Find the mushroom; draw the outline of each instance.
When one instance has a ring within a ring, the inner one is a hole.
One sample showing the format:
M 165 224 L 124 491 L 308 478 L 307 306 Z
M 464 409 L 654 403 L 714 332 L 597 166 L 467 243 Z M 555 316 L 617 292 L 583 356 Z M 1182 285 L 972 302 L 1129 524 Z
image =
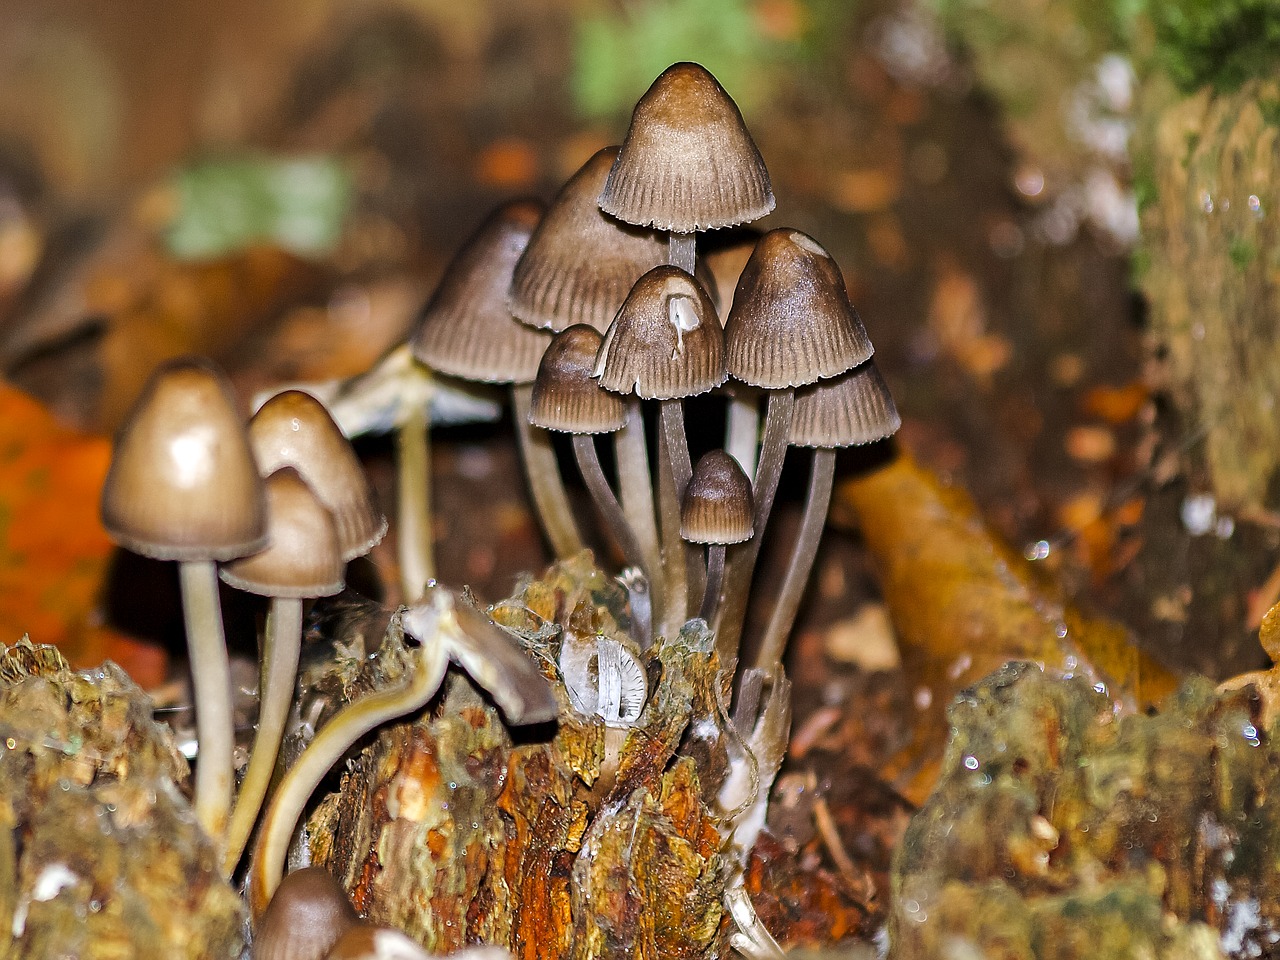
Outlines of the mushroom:
M 230 673 L 219 602 L 215 561 L 234 559 L 262 548 L 266 540 L 266 500 L 263 486 L 226 378 L 205 360 L 186 359 L 171 362 L 154 372 L 120 430 L 102 493 L 102 523 L 122 547 L 151 558 L 178 561 L 196 710 L 199 757 L 195 777 L 195 813 L 202 827 L 219 845 L 223 842 L 233 791 L 233 728 Z
M 543 213 L 540 201 L 518 199 L 498 208 L 456 254 L 409 342 L 416 358 L 434 370 L 464 379 L 511 385 L 515 429 L 528 482 L 540 520 L 557 558 L 565 558 L 581 550 L 583 545 L 572 514 L 549 437 L 530 429 L 528 410 L 538 363 L 551 337 L 514 321 L 507 302 L 513 271 Z
M 736 460 L 723 450 L 711 450 L 699 459 L 683 498 L 681 517 L 681 535 L 686 541 L 708 545 L 706 586 L 698 616 L 707 623 L 713 622 L 721 598 L 724 570 L 726 545 L 748 540 L 753 536 L 754 505 L 750 481 Z
M 283 878 L 254 932 L 252 960 L 323 960 L 348 929 L 359 925 L 359 919 L 343 888 L 329 872 L 319 867 L 307 867 L 292 872 Z
M 258 724 L 250 759 L 232 814 L 224 857 L 224 873 L 231 875 L 245 846 L 269 786 L 292 702 L 301 646 L 303 599 L 335 594 L 344 587 L 343 557 L 333 516 L 292 467 L 281 467 L 266 480 L 269 545 L 265 550 L 222 566 L 221 579 L 237 589 L 271 598 L 262 649 Z

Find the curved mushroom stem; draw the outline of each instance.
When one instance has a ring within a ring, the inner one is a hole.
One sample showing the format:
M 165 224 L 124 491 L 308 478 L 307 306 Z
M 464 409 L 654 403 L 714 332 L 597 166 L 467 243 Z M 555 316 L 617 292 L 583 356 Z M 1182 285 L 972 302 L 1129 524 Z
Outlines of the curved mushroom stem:
M 515 431 L 528 484 L 541 525 L 557 559 L 565 559 L 581 551 L 584 546 L 570 506 L 549 433 L 540 429 L 535 430 L 528 422 L 532 395 L 532 384 L 512 385 L 513 416 Z
M 398 537 L 397 541 L 402 601 L 410 604 L 420 597 L 426 585 L 435 575 L 431 512 L 431 487 L 429 441 L 429 418 L 426 406 L 415 406 L 397 428 L 398 474 Z
M 344 708 L 326 724 L 286 774 L 270 803 L 254 851 L 250 880 L 250 903 L 254 924 L 259 921 L 281 880 L 288 848 L 299 818 L 313 792 L 332 767 L 359 738 L 382 724 L 420 709 L 426 705 L 439 688 L 447 670 L 448 658 L 445 643 L 426 637 L 418 649 L 419 659 L 406 684 L 398 689 L 371 694 Z
M 724 601 L 720 610 L 720 623 L 716 626 L 718 651 L 722 663 L 728 663 L 737 658 L 738 650 L 755 563 L 780 479 L 794 407 L 794 389 L 769 393 L 761 455 L 754 485 L 755 504 L 754 537 L 739 546 L 728 561 Z
M 779 664 L 813 565 L 825 523 L 832 490 L 836 455 L 833 449 L 815 448 L 802 522 L 787 571 L 754 665 L 764 671 L 774 671 Z
M 696 233 L 686 233 L 668 232 L 668 263 L 682 270 L 686 273 L 693 275 L 696 268 Z
M 698 616 L 709 624 L 713 622 L 720 603 L 725 567 L 726 546 L 722 544 L 709 544 L 707 555 L 707 568 L 705 590 Z
M 222 623 L 216 566 L 213 561 L 198 560 L 179 563 L 180 581 L 195 706 L 199 752 L 196 766 L 194 804 L 197 821 L 220 848 L 223 844 L 232 802 L 234 778 L 233 765 L 234 733 L 230 670 Z
M 635 535 L 644 558 L 643 566 L 649 581 L 652 608 L 661 611 L 664 594 L 662 581 L 661 558 L 655 513 L 653 488 L 646 445 L 644 419 L 638 399 L 632 396 L 627 399 L 628 415 L 626 424 L 614 435 L 615 457 L 620 501 L 623 512 Z
M 572 441 L 575 457 L 584 480 L 608 532 L 620 547 L 628 565 L 635 566 L 645 570 L 645 558 L 637 539 L 626 517 L 603 472 L 593 436 L 584 434 L 573 434 Z
M 261 675 L 259 683 L 259 711 L 257 728 L 249 763 L 237 797 L 228 832 L 227 847 L 224 853 L 224 874 L 229 876 L 233 873 L 255 824 L 271 781 L 292 702 L 300 654 L 303 604 L 302 599 L 272 598 L 263 642 Z

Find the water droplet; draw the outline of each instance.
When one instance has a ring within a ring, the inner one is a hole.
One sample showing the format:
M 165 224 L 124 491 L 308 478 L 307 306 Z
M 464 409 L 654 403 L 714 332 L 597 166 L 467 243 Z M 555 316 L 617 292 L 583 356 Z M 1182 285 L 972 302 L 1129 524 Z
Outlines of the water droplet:
M 1250 195 L 1247 201 L 1247 205 L 1254 218 L 1260 220 L 1264 217 L 1264 213 L 1262 207 L 1259 197 L 1255 195 Z
M 963 762 L 965 767 L 970 770 L 977 770 L 979 767 L 979 760 L 975 757 L 970 755 L 965 757 Z
M 457 790 L 457 784 L 455 781 L 451 781 L 447 784 L 450 790 Z
M 1065 638 L 1068 634 L 1068 628 L 1065 623 L 1059 622 L 1055 629 L 1056 636 L 1060 639 Z
M 1214 203 L 1212 198 L 1208 191 L 1202 191 L 1200 199 L 1202 211 L 1206 213 L 1212 213 L 1214 210 Z
M 6 745 L 8 749 L 13 750 L 17 748 L 17 742 L 15 738 L 11 737 L 6 739 Z
M 1047 559 L 1051 552 L 1051 546 L 1048 541 L 1042 539 L 1028 546 L 1024 553 L 1025 558 L 1030 561 L 1037 561 Z

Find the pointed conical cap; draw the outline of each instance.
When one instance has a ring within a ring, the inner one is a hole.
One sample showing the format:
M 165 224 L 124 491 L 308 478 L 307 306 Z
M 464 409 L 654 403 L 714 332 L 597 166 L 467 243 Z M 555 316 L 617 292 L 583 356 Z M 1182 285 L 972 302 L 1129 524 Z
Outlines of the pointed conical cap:
M 261 472 L 267 476 L 284 466 L 294 467 L 332 515 L 344 561 L 364 555 L 381 540 L 387 529 L 387 521 L 375 505 L 366 475 L 353 449 L 321 402 L 304 391 L 288 390 L 273 396 L 254 415 L 249 424 L 249 437 Z
M 814 447 L 841 447 L 865 444 L 888 437 L 897 431 L 901 423 L 895 404 L 875 365 L 872 361 L 842 375 L 797 391 L 788 442 L 792 445 Z
M 345 562 L 340 550 L 337 531 L 331 514 L 293 468 L 285 467 L 273 472 L 266 481 L 267 501 L 268 543 L 264 550 L 223 565 L 220 571 L 221 578 L 234 588 L 264 596 L 283 598 L 310 598 L 333 595 L 343 589 Z
M 561 189 L 535 230 L 515 269 L 510 291 L 511 312 L 525 324 L 558 331 L 576 323 L 586 323 L 604 333 L 635 281 L 650 269 L 667 261 L 667 239 L 655 231 L 630 225 L 603 213 L 597 202 L 619 148 L 609 146 L 597 152 Z
M 516 200 L 502 206 L 491 215 L 452 260 L 409 341 L 415 357 L 433 369 L 463 379 L 492 383 L 528 383 L 534 379 L 541 356 L 549 341 L 549 335 L 514 321 L 508 305 L 508 293 L 514 269 L 542 215 L 542 203 L 534 200 Z
M 161 560 L 225 560 L 245 555 L 264 546 L 266 533 L 264 489 L 226 378 L 205 360 L 183 359 L 163 366 L 152 376 L 120 430 L 102 496 L 102 520 L 109 534 L 125 548 Z
M 594 369 L 604 389 L 625 394 L 634 392 L 643 399 L 669 399 L 698 395 L 719 386 L 725 381 L 723 332 L 708 294 L 691 276 L 672 266 L 662 266 L 648 272 L 635 284 L 606 334 Z
M 681 507 L 681 538 L 694 543 L 715 544 L 732 544 L 748 540 L 753 536 L 755 511 L 751 483 L 736 460 L 723 450 L 712 450 L 701 457 L 694 468 L 691 481 L 686 488 Z
M 869 359 L 874 347 L 848 297 L 840 270 L 825 249 L 808 235 L 791 229 L 776 229 L 761 238 L 741 274 L 725 328 L 726 358 L 730 374 L 738 380 L 767 389 L 782 389 L 810 383 L 839 374 Z
M 710 73 L 696 63 L 678 63 L 667 69 L 638 102 L 617 159 L 600 196 L 600 207 L 607 213 L 634 224 L 687 234 L 756 220 L 772 211 L 775 203 L 767 170 L 734 102 Z
M 535 426 L 552 431 L 585 434 L 613 432 L 625 425 L 627 417 L 626 403 L 618 396 L 603 389 L 593 375 L 596 356 L 602 341 L 600 333 L 590 326 L 578 323 L 555 335 L 542 360 L 532 393 L 529 420 Z

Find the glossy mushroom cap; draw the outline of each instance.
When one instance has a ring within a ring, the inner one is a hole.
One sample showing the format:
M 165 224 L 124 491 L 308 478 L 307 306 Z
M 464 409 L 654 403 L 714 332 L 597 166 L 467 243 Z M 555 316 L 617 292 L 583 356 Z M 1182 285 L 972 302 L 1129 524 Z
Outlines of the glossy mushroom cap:
M 344 890 L 326 870 L 318 867 L 309 867 L 292 872 L 283 878 L 259 924 L 254 936 L 252 960 L 323 960 L 343 934 L 360 922 Z
M 708 544 L 731 544 L 749 540 L 754 534 L 754 500 L 750 481 L 736 460 L 722 450 L 712 450 L 701 457 L 694 468 L 691 480 L 685 492 L 681 509 L 681 537 L 690 542 Z
M 699 395 L 726 382 L 723 332 L 709 295 L 693 277 L 674 267 L 662 266 L 648 272 L 635 284 L 606 334 L 596 361 L 595 372 L 604 388 L 624 395 L 634 392 L 643 399 L 670 399 Z
M 626 137 L 599 199 L 603 211 L 633 224 L 682 233 L 719 228 L 752 221 L 770 213 L 775 203 L 767 170 L 735 103 L 707 70 L 695 63 L 676 63 L 659 76 L 637 104 Z
M 291 390 L 274 395 L 254 415 L 249 424 L 250 441 L 261 472 L 266 476 L 285 466 L 296 469 L 319 500 L 332 514 L 344 561 L 364 555 L 381 540 L 387 529 L 387 520 L 376 507 L 366 476 L 354 451 L 322 403 L 307 393 Z
M 527 199 L 509 202 L 496 210 L 462 247 L 451 262 L 409 341 L 415 357 L 434 370 L 464 379 L 490 383 L 527 383 L 533 380 L 550 336 L 515 321 L 508 305 L 508 293 L 515 267 L 541 218 L 544 207 L 540 201 Z
M 266 503 L 263 485 L 226 377 L 204 360 L 184 359 L 163 366 L 152 375 L 117 436 L 113 458 L 102 492 L 102 521 L 109 534 L 125 548 L 148 557 L 165 560 L 227 560 L 250 553 L 264 546 L 266 533 Z
M 627 405 L 620 397 L 603 389 L 593 375 L 596 358 L 603 338 L 594 328 L 583 324 L 575 324 L 555 335 L 542 359 L 532 393 L 529 418 L 531 424 L 546 430 L 580 434 L 608 433 L 620 430 L 627 421 Z
M 604 332 L 637 279 L 650 269 L 666 262 L 667 242 L 661 234 L 620 221 L 603 213 L 596 203 L 619 149 L 609 146 L 597 152 L 561 189 L 535 230 L 515 268 L 510 290 L 510 309 L 517 319 L 532 326 L 558 331 L 582 322 Z
M 235 588 L 264 596 L 283 598 L 313 598 L 335 594 L 343 588 L 345 565 L 332 516 L 294 469 L 285 467 L 273 473 L 266 481 L 268 510 L 268 545 L 264 550 L 224 565 L 220 570 L 221 579 Z
M 792 422 L 788 440 L 791 445 L 814 447 L 841 447 L 865 444 L 888 437 L 899 429 L 901 420 L 891 395 L 873 360 L 837 377 L 797 391 Z
M 740 277 L 725 327 L 726 359 L 730 374 L 738 380 L 767 389 L 786 389 L 837 375 L 869 359 L 874 349 L 848 296 L 840 269 L 822 246 L 803 232 L 783 228 L 768 232 L 757 244 Z

